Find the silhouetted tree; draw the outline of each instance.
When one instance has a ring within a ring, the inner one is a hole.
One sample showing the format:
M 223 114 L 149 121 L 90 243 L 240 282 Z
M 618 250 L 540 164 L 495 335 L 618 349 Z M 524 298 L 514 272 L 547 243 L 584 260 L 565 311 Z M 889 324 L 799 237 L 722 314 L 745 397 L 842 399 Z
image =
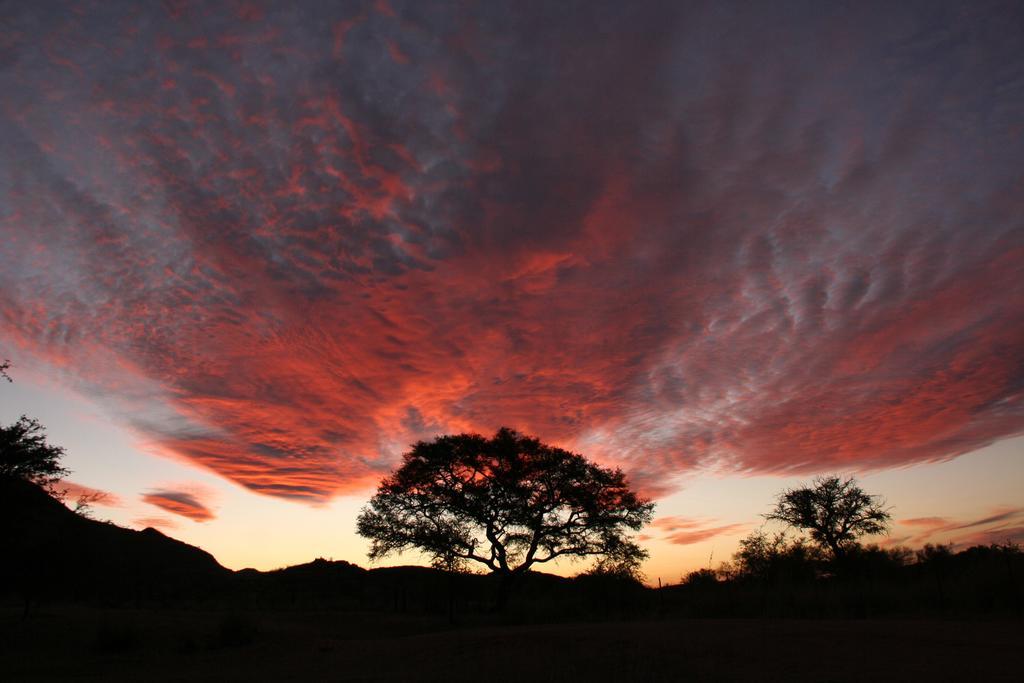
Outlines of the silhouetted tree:
M 9 374 L 7 372 L 11 366 L 10 361 L 6 360 L 0 362 L 0 378 L 7 380 L 9 382 L 13 381 Z
M 55 493 L 52 488 L 62 478 L 70 472 L 59 464 L 65 452 L 63 448 L 47 443 L 44 428 L 37 420 L 23 415 L 13 424 L 0 427 L 0 477 L 25 479 Z
M 110 497 L 107 492 L 99 491 L 81 492 L 76 499 L 74 504 L 73 511 L 83 517 L 93 519 L 93 505 L 102 505 L 108 501 Z
M 848 549 L 856 544 L 856 539 L 860 536 L 887 532 L 890 516 L 881 498 L 864 492 L 852 477 L 845 479 L 833 475 L 815 478 L 811 486 L 802 486 L 784 491 L 778 497 L 774 510 L 765 517 L 769 520 L 777 520 L 795 528 L 809 532 L 810 538 L 835 559 L 841 559 Z
M 532 567 L 562 557 L 598 557 L 600 567 L 636 574 L 646 552 L 627 537 L 627 530 L 636 531 L 651 520 L 654 504 L 631 492 L 621 471 L 603 468 L 574 453 L 547 445 L 504 427 L 491 440 L 476 434 L 443 435 L 431 442 L 419 442 L 403 458 L 403 464 L 380 484 L 377 492 L 358 517 L 357 532 L 372 541 L 369 557 L 375 559 L 407 549 L 418 549 L 430 555 L 435 565 L 448 568 L 478 563 L 500 577 L 497 603 L 502 607 L 514 579 Z

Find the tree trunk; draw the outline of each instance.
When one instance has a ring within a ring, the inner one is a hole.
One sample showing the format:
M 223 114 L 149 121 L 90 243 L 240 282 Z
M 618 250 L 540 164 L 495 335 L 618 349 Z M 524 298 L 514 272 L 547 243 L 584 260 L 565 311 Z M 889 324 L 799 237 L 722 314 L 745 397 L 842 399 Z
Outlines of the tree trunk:
M 511 572 L 505 571 L 498 571 L 498 582 L 493 610 L 496 613 L 501 613 L 505 611 L 517 576 Z
M 447 584 L 448 614 L 448 624 L 455 624 L 455 603 L 456 599 L 455 588 L 455 574 L 453 570 L 448 569 Z
M 844 559 L 845 552 L 840 543 L 836 542 L 830 542 L 829 545 L 833 555 L 833 560 L 838 563 Z

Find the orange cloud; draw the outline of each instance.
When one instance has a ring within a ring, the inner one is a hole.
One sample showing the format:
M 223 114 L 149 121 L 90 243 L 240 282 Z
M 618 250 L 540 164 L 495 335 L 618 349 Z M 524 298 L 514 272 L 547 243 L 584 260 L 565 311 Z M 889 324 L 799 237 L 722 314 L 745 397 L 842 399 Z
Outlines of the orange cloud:
M 942 517 L 925 517 L 921 518 L 915 518 L 898 520 L 897 524 L 905 526 L 918 527 L 922 527 L 929 529 L 939 528 L 951 524 L 949 519 Z
M 131 520 L 133 524 L 142 529 L 148 528 L 167 529 L 174 529 L 178 528 L 177 523 L 170 519 L 161 517 L 144 517 Z
M 655 519 L 650 526 L 662 532 L 664 540 L 677 545 L 688 545 L 698 543 L 714 537 L 733 534 L 748 528 L 749 524 L 736 523 L 723 525 L 713 525 L 714 520 L 704 520 L 672 516 Z
M 142 496 L 143 501 L 172 513 L 188 518 L 196 522 L 203 522 L 211 520 L 215 517 L 212 511 L 192 492 L 162 489 L 149 492 Z

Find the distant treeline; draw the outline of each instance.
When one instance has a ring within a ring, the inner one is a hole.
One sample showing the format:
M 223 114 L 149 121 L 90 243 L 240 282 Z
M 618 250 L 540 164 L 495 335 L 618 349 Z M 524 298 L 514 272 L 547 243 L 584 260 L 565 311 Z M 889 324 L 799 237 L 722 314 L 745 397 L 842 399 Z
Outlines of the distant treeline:
M 918 550 L 855 545 L 841 561 L 823 558 L 804 542 L 785 540 L 756 548 L 742 546 L 732 562 L 715 571 L 705 569 L 688 574 L 680 584 L 663 590 L 669 610 L 695 616 L 750 616 L 841 617 L 976 615 L 1024 616 L 1024 554 L 1016 544 L 976 546 L 955 553 L 950 546 L 928 545 Z

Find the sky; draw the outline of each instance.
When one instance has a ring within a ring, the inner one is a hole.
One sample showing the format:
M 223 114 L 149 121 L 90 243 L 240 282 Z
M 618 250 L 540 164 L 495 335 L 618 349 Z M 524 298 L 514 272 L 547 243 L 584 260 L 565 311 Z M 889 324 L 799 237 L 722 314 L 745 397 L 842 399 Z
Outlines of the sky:
M 827 472 L 851 473 L 893 505 L 894 527 L 883 543 L 1024 541 L 1024 76 L 1024 9 L 1018 2 L 552 2 L 390 2 L 361 3 L 156 2 L 3 3 L 0 10 L 0 356 L 11 359 L 13 383 L 0 386 L 0 422 L 31 413 L 67 451 L 72 484 L 111 494 L 95 514 L 137 528 L 152 526 L 209 550 L 226 566 L 269 568 L 325 556 L 366 564 L 366 543 L 353 533 L 357 511 L 413 442 L 441 434 L 511 427 L 626 471 L 634 486 L 658 502 L 655 522 L 643 532 L 648 576 L 668 579 L 728 557 L 783 488 Z

